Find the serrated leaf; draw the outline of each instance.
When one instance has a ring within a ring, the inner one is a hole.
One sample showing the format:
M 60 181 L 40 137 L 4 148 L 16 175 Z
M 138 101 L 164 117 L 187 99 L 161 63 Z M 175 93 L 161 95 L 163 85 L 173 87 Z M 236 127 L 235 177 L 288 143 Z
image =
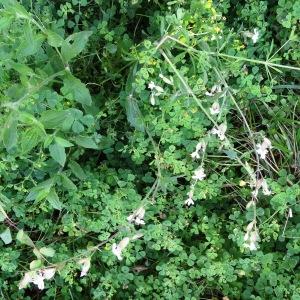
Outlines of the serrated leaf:
M 62 55 L 66 62 L 68 62 L 73 58 L 77 56 L 80 52 L 82 52 L 85 47 L 87 43 L 89 38 L 93 32 L 91 31 L 84 31 L 76 33 L 75 33 L 71 35 L 64 41 L 63 40 L 61 51 Z
M 68 165 L 71 170 L 76 177 L 81 180 L 82 180 L 86 179 L 86 175 L 84 171 L 78 163 L 74 161 L 70 161 Z
M 85 148 L 92 149 L 98 149 L 98 147 L 93 138 L 92 137 L 84 136 L 78 136 L 74 138 L 75 143 L 80 146 Z
M 42 255 L 49 257 L 53 257 L 55 254 L 55 250 L 53 248 L 47 247 L 43 247 L 39 250 Z
M 11 243 L 12 242 L 12 238 L 11 233 L 9 228 L 8 228 L 0 234 L 0 237 L 2 240 L 6 245 Z
M 49 148 L 50 156 L 56 161 L 63 167 L 65 163 L 66 159 L 66 157 L 65 148 L 62 146 L 56 143 L 49 146 Z
M 64 188 L 70 191 L 76 191 L 77 189 L 76 185 L 64 174 L 60 174 L 61 180 L 61 182 Z
M 18 234 L 17 234 L 16 238 L 21 244 L 25 244 L 29 246 L 34 247 L 34 244 L 30 238 L 23 230 L 19 230 Z
M 39 128 L 37 127 L 33 127 L 28 129 L 23 132 L 22 133 L 20 140 L 21 150 L 22 154 L 25 154 L 29 152 L 42 141 L 42 134 Z
M 89 91 L 86 87 L 79 79 L 75 77 L 70 74 L 66 74 L 68 75 L 63 79 L 64 85 L 61 90 L 64 95 L 71 95 L 73 100 L 82 104 L 88 106 L 92 104 L 92 99 Z
M 71 112 L 68 110 L 59 111 L 51 110 L 47 110 L 42 113 L 39 121 L 43 124 L 46 129 L 55 129 L 58 127 L 62 126 L 63 123 L 69 116 L 72 117 Z
M 53 208 L 59 210 L 61 210 L 63 207 L 63 203 L 60 201 L 58 196 L 55 190 L 53 189 L 52 188 L 46 198 L 49 203 L 52 207 Z

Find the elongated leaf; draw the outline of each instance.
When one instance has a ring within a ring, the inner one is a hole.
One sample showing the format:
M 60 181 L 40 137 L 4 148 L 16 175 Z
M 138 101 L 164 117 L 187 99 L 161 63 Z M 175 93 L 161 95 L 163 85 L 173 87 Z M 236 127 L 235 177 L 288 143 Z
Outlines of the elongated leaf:
M 76 144 L 85 148 L 92 149 L 98 149 L 98 147 L 93 138 L 92 137 L 84 136 L 77 136 L 74 140 Z
M 11 233 L 9 228 L 8 228 L 0 234 L 0 237 L 5 244 L 10 244 L 12 242 L 12 238 Z
M 53 179 L 49 179 L 32 188 L 26 198 L 25 201 L 32 201 L 34 200 L 39 201 L 45 198 L 46 198 L 49 193 L 51 188 L 53 185 Z
M 59 210 L 61 210 L 63 207 L 63 205 L 61 201 L 60 201 L 58 196 L 55 190 L 53 189 L 51 189 L 46 199 L 47 199 L 47 200 L 52 207 L 53 208 Z
M 74 161 L 70 161 L 68 165 L 71 170 L 75 176 L 81 180 L 82 180 L 86 179 L 86 175 L 84 171 L 78 163 Z
M 61 52 L 63 57 L 66 61 L 67 62 L 78 55 L 85 47 L 88 41 L 88 40 L 92 33 L 92 31 L 83 31 L 70 35 L 62 44 Z
M 17 133 L 17 129 L 18 121 L 16 117 L 13 114 L 9 116 L 7 121 L 4 126 L 3 133 L 3 142 L 5 147 L 7 151 L 9 151 L 14 147 L 16 146 L 17 142 L 17 137 L 18 139 Z
M 30 238 L 23 230 L 19 230 L 19 231 L 16 237 L 18 241 L 22 244 L 25 244 L 29 246 L 34 247 L 34 244 Z
M 61 180 L 61 182 L 64 188 L 70 191 L 76 191 L 77 189 L 76 185 L 64 174 L 60 174 Z
M 65 149 L 64 147 L 57 143 L 50 145 L 49 148 L 50 156 L 62 166 L 64 166 L 66 160 L 66 156 Z
M 83 83 L 78 79 L 70 74 L 68 74 L 64 79 L 64 85 L 61 90 L 64 95 L 71 95 L 72 99 L 80 103 L 88 106 L 92 104 L 92 99 L 89 91 Z
M 61 146 L 65 148 L 75 146 L 67 140 L 63 138 L 59 137 L 55 137 L 55 142 Z
M 137 103 L 137 100 L 130 95 L 126 97 L 125 107 L 126 109 L 127 119 L 131 126 L 132 126 L 138 130 L 144 132 L 145 129 L 144 124 L 142 117 L 142 115 Z

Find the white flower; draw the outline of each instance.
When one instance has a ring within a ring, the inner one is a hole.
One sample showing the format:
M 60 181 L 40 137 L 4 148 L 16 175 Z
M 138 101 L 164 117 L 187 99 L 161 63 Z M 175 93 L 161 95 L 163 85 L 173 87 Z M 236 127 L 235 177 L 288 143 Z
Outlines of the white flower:
M 248 248 L 252 251 L 256 250 L 259 248 L 258 243 L 259 240 L 260 242 L 260 238 L 257 230 L 255 226 L 256 225 L 256 221 L 254 220 L 248 224 L 246 230 L 246 232 L 244 236 L 244 242 L 243 246 L 246 248 Z
M 19 284 L 19 289 L 27 288 L 25 287 L 30 283 L 32 283 L 38 286 L 39 289 L 42 290 L 44 289 L 44 280 L 48 280 L 52 278 L 55 274 L 56 270 L 55 268 L 48 268 L 44 269 L 41 269 L 36 271 L 32 271 L 26 272 L 23 278 Z
M 211 132 L 213 133 L 211 134 L 215 134 L 218 135 L 218 136 L 221 141 L 225 139 L 225 133 L 227 129 L 227 125 L 224 123 L 223 123 L 218 126 L 213 128 Z
M 213 115 L 221 113 L 220 112 L 220 106 L 218 102 L 214 102 L 211 107 L 210 109 L 210 113 Z
M 159 74 L 159 77 L 166 83 L 170 85 L 173 85 L 173 79 L 171 76 L 171 79 L 169 79 L 162 74 Z
M 192 198 L 188 198 L 185 202 L 185 205 L 189 206 L 194 205 L 194 202 Z
M 214 96 L 216 93 L 220 93 L 222 90 L 221 85 L 214 85 L 211 89 L 211 90 L 210 92 L 206 91 L 205 95 L 210 96 Z
M 257 28 L 256 29 L 255 27 L 254 32 L 251 38 L 254 44 L 258 41 L 259 37 L 259 32 Z
M 267 152 L 268 154 L 268 149 L 271 149 L 272 147 L 271 142 L 268 138 L 264 138 L 264 139 L 262 143 L 263 144 L 257 144 L 256 147 L 256 151 L 259 156 L 260 154 L 260 158 L 265 160 L 266 158 Z
M 143 219 L 144 219 L 145 211 L 144 207 L 139 207 L 141 208 L 137 209 L 134 213 L 127 217 L 127 219 L 130 223 L 134 222 L 137 225 L 144 225 L 145 223 Z
M 291 208 L 289 208 L 288 213 L 288 217 L 291 218 L 293 217 L 293 213 Z
M 191 177 L 195 180 L 199 180 L 199 181 L 203 180 L 206 176 L 205 172 L 204 174 L 204 169 L 202 168 L 200 168 L 194 171 L 194 176 Z
M 198 142 L 197 146 L 196 144 L 196 149 L 195 151 L 191 153 L 191 157 L 194 159 L 199 159 L 200 157 L 200 156 L 199 152 L 202 151 L 204 152 L 206 148 L 206 146 L 205 142 L 201 141 L 202 142 Z
M 148 88 L 152 90 L 156 87 L 155 83 L 152 81 L 148 84 Z
M 84 258 L 78 261 L 79 264 L 82 265 L 80 277 L 86 276 L 86 275 L 89 270 L 91 265 L 91 260 L 89 256 L 88 258 Z
M 114 243 L 112 246 L 112 251 L 115 256 L 121 261 L 123 259 L 122 256 L 122 251 L 126 248 L 129 243 L 130 239 L 127 237 L 126 237 L 120 241 L 119 244 Z
M 262 186 L 263 194 L 266 195 L 271 195 L 272 193 L 268 186 L 267 182 L 264 178 L 262 182 Z

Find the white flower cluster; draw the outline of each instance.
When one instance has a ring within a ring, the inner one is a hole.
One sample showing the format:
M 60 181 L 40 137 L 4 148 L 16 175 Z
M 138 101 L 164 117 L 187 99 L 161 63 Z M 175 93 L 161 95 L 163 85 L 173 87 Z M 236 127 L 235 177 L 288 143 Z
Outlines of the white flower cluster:
M 153 105 L 155 105 L 155 96 L 158 96 L 162 94 L 163 92 L 164 94 L 164 89 L 161 87 L 157 85 L 152 81 L 148 84 L 148 87 L 151 91 L 150 99 L 150 103 Z
M 23 289 L 26 288 L 29 283 L 32 283 L 36 285 L 41 290 L 45 289 L 44 288 L 44 280 L 49 280 L 55 275 L 56 269 L 54 268 L 46 268 L 42 269 L 33 271 L 26 272 L 19 284 L 19 289 Z
M 212 134 L 216 134 L 222 142 L 225 138 L 225 133 L 227 129 L 227 125 L 224 123 L 221 124 L 213 128 L 211 131 Z
M 272 145 L 270 140 L 269 139 L 265 137 L 263 140 L 264 141 L 260 144 L 257 144 L 256 147 L 256 151 L 258 155 L 259 155 L 261 159 L 265 160 L 266 158 L 267 153 L 268 155 L 268 150 L 271 149 L 272 149 Z
M 141 207 L 134 211 L 134 213 L 127 217 L 127 219 L 130 223 L 134 223 L 136 225 L 143 225 L 145 224 L 144 219 L 145 211 L 144 207 Z
M 245 248 L 249 248 L 252 251 L 257 250 L 259 247 L 258 243 L 260 240 L 260 239 L 257 228 L 256 227 L 256 222 L 254 219 L 253 221 L 249 223 L 246 229 L 246 232 L 244 236 L 244 244 L 243 244 Z

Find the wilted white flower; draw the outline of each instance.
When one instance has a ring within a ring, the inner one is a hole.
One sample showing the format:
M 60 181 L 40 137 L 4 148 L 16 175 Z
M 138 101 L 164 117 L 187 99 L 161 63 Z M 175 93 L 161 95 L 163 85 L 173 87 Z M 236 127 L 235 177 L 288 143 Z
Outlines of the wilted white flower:
M 81 272 L 80 277 L 86 276 L 86 275 L 89 270 L 91 265 L 91 260 L 89 256 L 88 258 L 84 258 L 78 261 L 78 262 L 81 266 Z
M 263 194 L 266 195 L 271 195 L 272 193 L 268 186 L 267 182 L 264 178 L 262 182 L 262 186 Z
M 191 153 L 191 157 L 194 159 L 199 159 L 200 157 L 200 156 L 199 152 L 202 151 L 204 152 L 206 147 L 206 146 L 205 142 L 202 141 L 200 142 L 196 145 L 196 149 L 195 151 Z
M 19 289 L 23 289 L 24 288 L 30 283 L 32 283 L 38 286 L 39 289 L 42 290 L 44 289 L 44 280 L 49 280 L 55 275 L 56 269 L 54 268 L 47 268 L 45 269 L 38 270 L 36 271 L 32 271 L 26 272 L 23 278 L 19 284 Z
M 126 237 L 120 241 L 119 244 L 114 243 L 112 246 L 112 251 L 115 256 L 121 261 L 123 259 L 122 256 L 122 251 L 126 248 L 130 241 L 131 240 L 127 237 Z
M 213 133 L 211 134 L 215 134 L 218 135 L 218 136 L 221 141 L 225 139 L 225 133 L 227 129 L 227 125 L 224 123 L 223 123 L 218 126 L 213 128 L 211 132 Z
M 194 202 L 192 198 L 188 198 L 185 202 L 185 205 L 189 206 L 194 205 Z
M 205 172 L 204 174 L 204 169 L 202 168 L 200 168 L 194 171 L 194 175 L 191 177 L 195 180 L 199 180 L 199 181 L 203 180 L 206 176 Z
M 293 217 L 293 213 L 291 208 L 289 208 L 288 213 L 288 217 L 291 218 Z
M 259 248 L 258 243 L 260 240 L 260 239 L 256 226 L 256 221 L 254 220 L 248 224 L 246 230 L 246 232 L 244 236 L 244 242 L 243 246 L 246 248 L 248 248 L 252 251 L 256 250 Z
M 260 158 L 262 159 L 266 159 L 266 156 L 268 152 L 268 149 L 271 149 L 272 147 L 271 141 L 267 138 L 264 138 L 262 144 L 257 144 L 256 147 L 256 151 L 259 156 L 260 154 Z
M 220 106 L 218 102 L 214 102 L 210 108 L 210 112 L 212 115 L 219 114 L 220 112 Z
M 205 95 L 210 96 L 214 96 L 216 93 L 220 93 L 222 90 L 221 85 L 214 85 L 211 89 L 211 90 L 210 92 L 206 91 Z
M 256 29 L 255 27 L 254 32 L 251 38 L 254 44 L 258 41 L 259 37 L 259 32 L 257 28 Z
M 173 79 L 171 76 L 171 79 L 169 79 L 162 74 L 159 74 L 159 77 L 166 83 L 170 85 L 173 85 Z
M 144 219 L 145 211 L 144 207 L 139 207 L 141 208 L 137 209 L 134 213 L 127 217 L 127 219 L 130 223 L 134 222 L 137 225 L 144 225 L 145 223 L 143 219 Z

